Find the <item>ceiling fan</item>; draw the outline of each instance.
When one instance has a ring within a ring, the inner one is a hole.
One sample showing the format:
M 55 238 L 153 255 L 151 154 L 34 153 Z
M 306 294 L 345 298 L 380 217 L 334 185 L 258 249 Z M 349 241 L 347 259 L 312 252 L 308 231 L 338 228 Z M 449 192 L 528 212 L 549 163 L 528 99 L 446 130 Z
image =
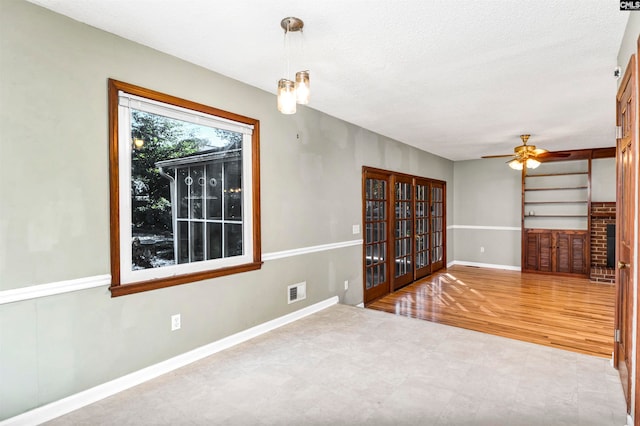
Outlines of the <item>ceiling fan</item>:
M 556 156 L 566 156 L 565 154 L 557 153 L 551 153 L 544 149 L 538 148 L 534 145 L 526 145 L 531 135 L 527 134 L 520 135 L 523 144 L 514 148 L 514 154 L 484 156 L 481 158 L 491 158 L 512 157 L 514 158 L 506 163 L 515 170 L 522 170 L 526 164 L 526 168 L 535 169 L 540 165 L 541 159 Z

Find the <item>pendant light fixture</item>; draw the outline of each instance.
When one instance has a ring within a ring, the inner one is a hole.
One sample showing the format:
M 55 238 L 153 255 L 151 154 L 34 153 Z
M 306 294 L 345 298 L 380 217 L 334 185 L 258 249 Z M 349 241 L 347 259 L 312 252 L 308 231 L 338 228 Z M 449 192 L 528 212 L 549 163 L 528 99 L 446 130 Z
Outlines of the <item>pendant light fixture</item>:
M 302 33 L 304 22 L 300 19 L 293 16 L 282 19 L 280 26 L 284 29 L 284 38 L 286 61 L 286 73 L 285 78 L 280 79 L 278 82 L 277 101 L 278 109 L 282 114 L 294 114 L 296 111 L 296 104 L 308 104 L 310 96 L 310 83 L 308 70 L 298 71 L 295 75 L 295 80 L 290 78 L 290 33 L 294 32 L 298 32 Z

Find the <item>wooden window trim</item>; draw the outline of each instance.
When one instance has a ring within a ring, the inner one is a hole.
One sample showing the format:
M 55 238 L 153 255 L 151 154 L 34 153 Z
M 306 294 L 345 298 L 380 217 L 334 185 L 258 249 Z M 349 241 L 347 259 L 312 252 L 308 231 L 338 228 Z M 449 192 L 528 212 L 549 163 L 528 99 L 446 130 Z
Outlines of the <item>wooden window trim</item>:
M 260 269 L 262 264 L 261 255 L 260 202 L 260 157 L 259 140 L 260 128 L 258 120 L 212 107 L 113 79 L 108 79 L 109 121 L 109 140 L 110 227 L 111 285 L 109 289 L 114 297 L 178 285 L 213 278 Z M 204 113 L 254 126 L 252 137 L 252 196 L 253 210 L 251 214 L 253 235 L 253 261 L 248 263 L 209 270 L 182 274 L 156 279 L 131 283 L 122 283 L 120 266 L 120 201 L 118 152 L 119 148 L 118 127 L 118 96 L 119 91 L 143 97 L 168 104 Z

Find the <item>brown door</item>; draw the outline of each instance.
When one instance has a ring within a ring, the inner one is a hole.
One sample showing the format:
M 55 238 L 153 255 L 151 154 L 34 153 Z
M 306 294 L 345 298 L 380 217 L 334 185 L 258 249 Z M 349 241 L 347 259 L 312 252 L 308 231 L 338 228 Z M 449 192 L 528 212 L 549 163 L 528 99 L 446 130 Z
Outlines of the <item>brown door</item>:
M 415 178 L 414 196 L 415 206 L 414 210 L 415 222 L 414 228 L 415 230 L 415 255 L 414 260 L 415 270 L 415 280 L 431 274 L 430 239 L 429 199 L 430 191 L 430 184 L 425 180 Z
M 444 184 L 436 183 L 432 183 L 431 188 L 431 203 L 430 207 L 431 221 L 431 253 L 432 273 L 443 268 L 445 264 L 446 232 L 445 218 L 446 214 L 445 209 L 445 202 L 446 196 Z
M 363 174 L 363 198 L 364 248 L 364 278 L 365 284 L 364 297 L 365 304 L 391 292 L 388 267 L 389 239 L 388 223 L 389 211 L 389 175 L 368 171 Z
M 402 176 L 394 176 L 394 234 L 395 238 L 394 245 L 394 272 L 393 289 L 396 290 L 404 286 L 413 281 L 414 272 L 413 267 L 413 243 L 414 239 L 413 226 L 413 178 Z
M 616 255 L 617 259 L 616 280 L 617 299 L 616 308 L 616 331 L 618 335 L 617 343 L 614 347 L 614 362 L 619 371 L 627 403 L 627 411 L 630 411 L 632 330 L 633 298 L 633 291 L 634 287 L 632 266 L 634 237 L 634 225 L 635 185 L 633 145 L 635 129 L 635 57 L 632 56 L 619 89 L 617 97 L 617 125 L 621 127 L 621 136 L 617 141 L 617 186 Z

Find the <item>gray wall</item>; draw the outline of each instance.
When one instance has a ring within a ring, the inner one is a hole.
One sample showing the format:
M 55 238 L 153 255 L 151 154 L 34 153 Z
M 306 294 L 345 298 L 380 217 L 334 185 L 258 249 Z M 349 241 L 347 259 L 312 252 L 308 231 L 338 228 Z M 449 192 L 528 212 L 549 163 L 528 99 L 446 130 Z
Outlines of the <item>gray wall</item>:
M 454 256 L 453 260 L 505 266 L 520 267 L 521 237 L 520 229 L 521 221 L 521 172 L 509 168 L 505 163 L 505 158 L 462 161 L 454 162 L 454 227 Z M 483 229 L 483 227 L 499 228 L 499 229 Z M 518 228 L 516 229 L 500 229 L 500 228 Z M 480 252 L 482 246 L 485 252 Z
M 636 54 L 637 48 L 638 36 L 640 33 L 640 14 L 632 12 L 629 12 L 629 18 L 617 57 L 618 64 L 622 69 L 622 74 L 623 76 L 631 55 Z M 620 83 L 621 79 L 617 81 Z
M 616 202 L 616 163 L 615 158 L 607 158 L 605 159 L 600 159 L 592 160 L 592 180 L 591 178 L 592 192 L 591 199 L 595 202 Z
M 453 163 L 305 107 L 292 117 L 277 113 L 274 96 L 188 63 L 90 27 L 20 0 L 1 0 L 0 5 L 0 213 L 0 291 L 109 273 L 109 247 L 107 81 L 110 77 L 261 120 L 262 249 L 264 253 L 360 239 L 361 235 L 352 235 L 352 225 L 361 223 L 361 166 L 366 165 L 448 181 L 448 223 L 453 223 Z M 262 270 L 112 299 L 107 286 L 0 305 L 0 419 L 6 418 L 137 370 L 335 295 L 344 303 L 356 304 L 362 301 L 361 245 L 264 262 Z M 307 300 L 289 306 L 286 302 L 286 285 L 307 280 Z M 182 330 L 169 332 L 170 314 L 182 313 Z M 449 260 L 453 255 L 453 238 L 449 235 Z M 342 284 L 347 278 L 352 285 L 345 293 Z

